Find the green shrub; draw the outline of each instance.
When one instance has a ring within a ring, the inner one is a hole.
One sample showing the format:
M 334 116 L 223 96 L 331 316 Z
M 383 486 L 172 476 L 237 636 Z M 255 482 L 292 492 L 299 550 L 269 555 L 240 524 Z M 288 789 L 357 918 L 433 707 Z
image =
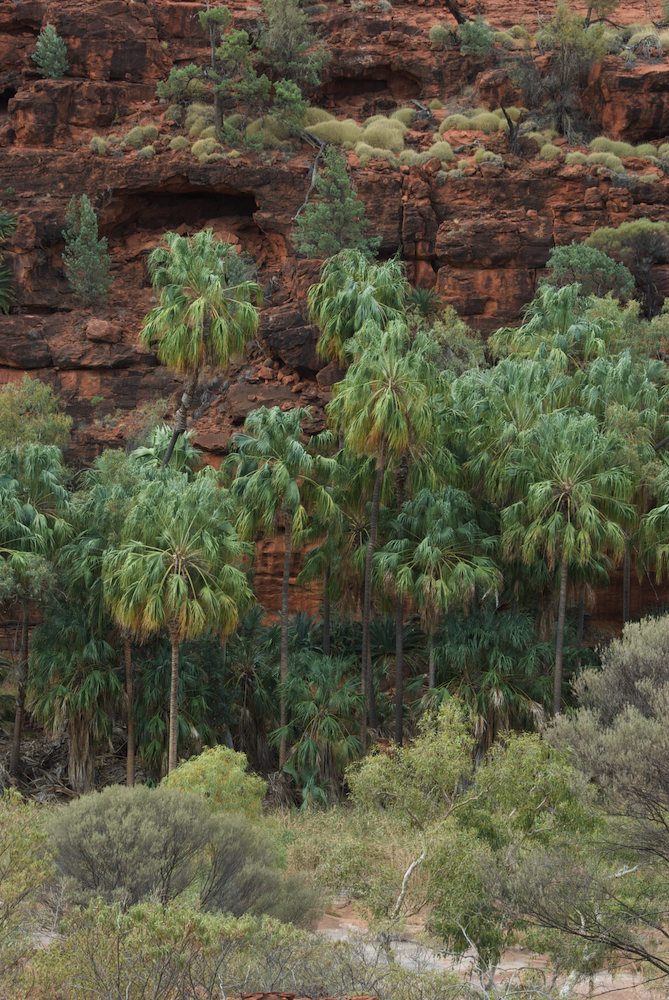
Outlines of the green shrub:
M 367 219 L 364 204 L 356 195 L 349 176 L 345 157 L 335 147 L 327 147 L 322 154 L 320 166 L 314 185 L 313 196 L 298 217 L 293 240 L 298 252 L 304 256 L 324 258 L 332 256 L 344 249 L 352 249 L 372 253 L 378 249 L 379 239 L 370 235 L 370 225 Z
M 203 800 L 172 789 L 162 788 L 111 786 L 101 792 L 91 793 L 58 810 L 51 819 L 49 827 L 58 873 L 72 881 L 75 896 L 82 899 L 98 896 L 107 901 L 131 905 L 155 897 L 164 903 L 175 898 L 195 883 L 198 876 L 197 860 L 214 836 L 215 822 Z
M 658 174 L 652 173 L 636 175 L 636 181 L 640 184 L 652 184 L 656 183 L 660 179 Z
M 174 151 L 179 152 L 183 151 L 186 149 L 190 148 L 190 144 L 186 137 L 179 135 L 181 136 L 176 136 L 171 140 L 169 144 L 169 148 Z
M 539 158 L 548 161 L 555 161 L 559 159 L 561 155 L 561 151 L 560 148 L 550 143 L 546 143 L 541 148 L 539 152 Z
M 598 137 L 590 142 L 590 149 L 594 152 L 598 152 L 611 153 L 618 157 L 624 157 L 636 155 L 634 146 L 626 142 L 613 140 L 605 137 Z
M 507 50 L 511 51 L 523 47 L 522 42 L 520 42 L 512 36 L 510 32 L 503 30 L 498 30 L 493 33 L 493 43 Z
M 577 152 L 571 152 L 567 154 L 565 160 L 568 165 L 580 165 L 588 163 L 588 157 L 581 152 L 575 151 Z
M 433 98 L 429 103 L 429 108 L 432 110 L 441 110 L 443 107 L 443 103 L 437 98 Z
M 391 120 L 398 120 L 406 127 L 410 126 L 414 119 L 416 112 L 411 108 L 405 107 L 396 110 L 391 116 Z
M 474 157 L 476 164 L 489 163 L 494 163 L 502 165 L 504 161 L 501 156 L 491 151 L 481 148 L 476 151 Z
M 215 124 L 215 117 L 213 107 L 200 103 L 193 103 L 188 109 L 185 118 L 185 127 L 189 135 L 194 138 L 198 138 L 204 129 Z
M 228 812 L 236 812 L 254 819 L 260 818 L 266 785 L 262 778 L 248 772 L 248 763 L 246 755 L 221 746 L 208 749 L 181 764 L 162 781 L 161 786 L 195 794 L 207 800 L 212 807 Z
M 156 94 L 159 100 L 182 109 L 187 107 L 189 103 L 203 97 L 206 92 L 206 85 L 203 79 L 203 69 L 195 64 L 191 64 L 181 67 L 173 67 L 165 81 L 160 81 L 156 87 Z
M 427 151 L 430 157 L 438 158 L 443 162 L 450 162 L 454 157 L 453 149 L 447 141 L 442 141 L 434 143 Z
M 522 115 L 527 112 L 528 109 L 511 106 L 504 109 L 509 117 L 514 123 L 518 122 Z M 503 109 L 499 108 L 492 112 L 499 119 L 504 123 L 506 120 Z
M 457 32 L 460 50 L 463 55 L 471 55 L 475 57 L 485 57 L 492 51 L 494 40 L 494 32 L 481 18 L 473 21 L 468 21 L 458 26 Z
M 404 149 L 399 155 L 399 161 L 400 165 L 413 166 L 426 162 L 426 156 L 424 153 L 420 153 L 414 149 Z
M 308 131 L 323 141 L 343 145 L 347 143 L 354 144 L 360 141 L 362 131 L 358 123 L 351 119 L 327 121 L 309 127 Z
M 183 108 L 176 104 L 169 105 L 163 115 L 164 119 L 169 123 L 180 123 L 183 117 Z
M 633 276 L 625 265 L 613 259 L 600 250 L 582 243 L 571 244 L 552 248 L 546 267 L 548 272 L 546 282 L 556 287 L 560 287 L 578 282 L 582 287 L 583 294 L 601 297 L 611 293 L 618 298 L 627 299 L 633 295 L 635 285 Z
M 138 151 L 138 155 L 143 158 L 148 159 L 155 157 L 156 153 L 156 148 L 152 145 L 148 145 L 143 147 Z
M 54 79 L 62 79 L 69 69 L 67 54 L 67 47 L 64 41 L 57 33 L 55 28 L 52 24 L 48 24 L 40 31 L 37 41 L 35 50 L 31 57 L 43 77 Z
M 621 159 L 613 153 L 603 152 L 594 152 L 587 156 L 588 163 L 593 164 L 601 164 L 613 172 L 624 172 L 624 166 Z
M 641 158 L 655 158 L 657 155 L 657 147 L 650 143 L 643 143 L 635 147 L 634 151 L 634 155 Z
M 63 234 L 65 245 L 63 253 L 63 264 L 68 282 L 76 297 L 86 305 L 92 305 L 106 300 L 111 283 L 110 268 L 111 262 L 108 252 L 107 239 L 99 238 L 97 216 L 87 196 L 83 194 L 79 199 L 71 198 L 66 215 L 66 224 Z
M 222 152 L 224 148 L 213 138 L 199 140 L 194 143 L 191 148 L 192 153 L 198 160 L 203 161 L 205 157 Z
M 429 40 L 434 46 L 440 49 L 444 49 L 453 45 L 454 39 L 452 31 L 445 25 L 437 23 L 431 27 L 429 33 Z
M 355 147 L 355 152 L 359 159 L 362 165 L 367 165 L 371 159 L 384 159 L 391 163 L 396 163 L 398 162 L 392 150 L 373 147 L 364 142 L 359 142 Z
M 362 133 L 361 142 L 375 149 L 388 150 L 392 152 L 399 153 L 404 147 L 404 140 L 402 131 L 385 122 L 378 121 L 366 126 Z
M 124 137 L 121 144 L 125 148 L 130 148 L 138 150 L 150 143 L 158 137 L 158 129 L 152 125 L 134 126 Z
M 36 804 L 26 801 L 13 788 L 0 793 L 0 883 L 2 887 L 2 908 L 0 922 L 0 970 L 6 975 L 34 949 L 38 932 L 38 917 L 37 898 L 47 880 L 52 876 L 51 863 L 45 848 L 45 837 L 40 810 Z M 17 995 L 12 992 L 5 995 Z
M 308 107 L 305 113 L 304 122 L 306 127 L 317 125 L 324 122 L 335 120 L 333 115 L 323 109 L 315 107 Z
M 529 39 L 530 36 L 528 31 L 523 25 L 517 24 L 509 28 L 509 32 L 515 39 Z
M 456 130 L 471 130 L 473 127 L 470 120 L 466 115 L 458 113 L 456 114 L 448 115 L 442 122 L 438 131 L 443 134 L 445 131 Z
M 546 138 L 542 132 L 532 131 L 523 135 L 522 138 L 525 143 L 529 142 L 533 143 L 536 148 L 537 154 L 541 148 L 546 144 Z
M 95 155 L 106 155 L 109 149 L 109 145 L 105 138 L 96 135 L 92 137 L 89 143 L 89 148 Z
M 669 159 L 669 143 L 663 143 L 658 147 L 656 155 L 662 159 Z
M 214 125 L 211 125 L 202 130 L 199 137 L 202 139 L 216 138 L 216 129 Z
M 459 160 L 457 166 L 459 170 L 463 170 L 469 167 L 471 162 L 467 159 L 464 159 L 464 158 Z

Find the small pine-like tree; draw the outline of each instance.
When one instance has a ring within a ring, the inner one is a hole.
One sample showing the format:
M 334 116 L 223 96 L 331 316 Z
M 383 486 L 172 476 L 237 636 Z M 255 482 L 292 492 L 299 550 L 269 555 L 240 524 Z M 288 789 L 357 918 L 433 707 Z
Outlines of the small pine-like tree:
M 356 195 L 348 175 L 345 158 L 333 147 L 327 147 L 322 156 L 323 168 L 314 184 L 317 201 L 311 202 L 298 217 L 294 237 L 294 243 L 299 253 L 305 256 L 324 258 L 332 256 L 344 249 L 356 249 L 373 254 L 378 248 L 380 240 L 369 235 L 369 223 L 366 217 L 364 204 Z
M 77 298 L 87 305 L 103 302 L 106 298 L 111 284 L 110 269 L 110 260 L 106 238 L 99 238 L 97 216 L 87 196 L 83 195 L 78 199 L 72 198 L 68 207 L 66 219 L 66 228 L 62 231 L 65 242 L 63 261 L 67 278 L 71 288 Z
M 57 33 L 55 27 L 51 24 L 47 24 L 41 31 L 38 37 L 35 51 L 32 55 L 32 59 L 37 66 L 40 72 L 45 78 L 60 79 L 64 77 L 69 68 L 66 43 Z

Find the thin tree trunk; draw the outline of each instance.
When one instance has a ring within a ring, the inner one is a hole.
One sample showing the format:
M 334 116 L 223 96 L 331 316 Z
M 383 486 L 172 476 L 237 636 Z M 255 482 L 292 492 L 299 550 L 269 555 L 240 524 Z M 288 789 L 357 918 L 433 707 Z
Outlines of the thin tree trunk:
M 567 597 L 568 575 L 568 555 L 563 555 L 560 571 L 560 584 L 556 639 L 554 682 L 553 711 L 555 716 L 559 715 L 561 710 L 564 636 Z
M 179 639 L 173 631 L 170 635 L 171 651 L 171 674 L 169 720 L 168 767 L 168 774 L 176 768 L 178 760 L 178 695 L 179 673 L 179 656 L 180 648 Z
M 331 656 L 331 602 L 329 594 L 330 574 L 330 567 L 328 563 L 324 573 L 323 590 L 322 632 L 322 647 L 323 655 L 327 656 Z
M 395 597 L 395 638 L 396 642 L 395 657 L 395 741 L 400 747 L 403 742 L 403 713 L 404 679 L 404 601 L 400 596 Z
M 577 628 L 576 641 L 579 646 L 583 644 L 585 624 L 585 599 L 582 592 L 578 599 L 577 612 Z
M 623 595 L 622 612 L 623 624 L 627 623 L 630 619 L 631 578 L 631 548 L 629 539 L 625 537 L 623 568 Z
M 181 403 L 175 415 L 174 427 L 171 438 L 161 464 L 163 469 L 168 465 L 179 437 L 187 428 L 188 413 L 196 391 L 199 378 L 199 369 L 192 376 L 182 396 Z
M 430 630 L 427 637 L 428 649 L 428 688 L 432 691 L 436 686 L 436 666 L 435 659 L 434 636 Z
M 375 696 L 371 666 L 371 651 L 370 636 L 372 593 L 372 563 L 377 541 L 381 491 L 384 474 L 384 458 L 382 453 L 379 458 L 379 463 L 376 473 L 371 504 L 370 529 L 365 560 L 363 609 L 362 622 L 362 645 L 361 664 L 363 679 L 363 689 L 366 693 L 367 703 L 367 721 L 372 728 L 377 727 Z
M 78 794 L 84 794 L 92 789 L 94 784 L 94 756 L 92 742 L 90 735 L 91 719 L 77 713 L 68 720 L 68 778 L 71 788 Z
M 281 613 L 280 674 L 281 689 L 280 698 L 280 726 L 282 730 L 287 724 L 287 706 L 285 688 L 288 679 L 289 669 L 288 642 L 289 608 L 289 589 L 292 549 L 292 535 L 290 526 L 286 526 L 284 538 L 284 563 L 282 583 Z M 279 752 L 279 767 L 283 768 L 287 758 L 287 741 L 284 733 L 281 738 Z
M 9 766 L 10 775 L 15 779 L 19 775 L 21 759 L 21 745 L 25 714 L 25 705 L 28 679 L 29 661 L 28 628 L 28 601 L 23 601 L 21 607 L 21 629 L 20 654 L 17 675 L 17 692 L 15 708 L 15 718 Z
M 455 0 L 444 0 L 445 7 L 455 19 L 458 25 L 466 23 L 468 19 L 467 18 L 460 9 Z
M 395 600 L 395 742 L 401 746 L 403 742 L 403 709 L 404 687 L 404 601 L 401 595 L 396 594 Z M 404 456 L 398 467 L 396 475 L 396 501 L 397 509 L 401 511 L 404 501 L 409 471 L 407 458 Z
M 131 641 L 129 635 L 124 635 L 123 640 L 124 663 L 125 669 L 126 707 L 127 748 L 126 765 L 126 783 L 128 787 L 133 787 L 135 779 L 135 724 L 134 701 L 134 676 Z

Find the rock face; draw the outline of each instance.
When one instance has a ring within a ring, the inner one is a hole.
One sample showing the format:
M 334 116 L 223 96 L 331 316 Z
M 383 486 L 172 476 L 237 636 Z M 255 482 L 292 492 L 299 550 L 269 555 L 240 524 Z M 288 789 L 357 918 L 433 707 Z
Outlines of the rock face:
M 206 60 L 207 46 L 196 16 L 202 5 L 190 0 L 99 0 L 93 12 L 89 0 L 0 0 L 0 198 L 4 209 L 18 215 L 18 230 L 7 247 L 18 296 L 13 315 L 0 318 L 0 384 L 28 372 L 57 386 L 75 419 L 74 458 L 88 459 L 104 445 L 126 443 L 148 409 L 168 414 L 180 382 L 137 342 L 142 318 L 154 301 L 146 272 L 146 256 L 167 229 L 185 233 L 210 225 L 218 235 L 255 256 L 266 301 L 258 343 L 225 379 L 211 372 L 195 415 L 196 441 L 217 463 L 231 434 L 256 405 L 322 406 L 339 374 L 316 355 L 316 332 L 308 321 L 304 295 L 318 271 L 318 262 L 298 259 L 291 243 L 293 220 L 309 188 L 313 152 L 263 151 L 201 163 L 189 152 L 172 152 L 168 141 L 177 131 L 155 99 L 155 87 L 173 65 Z M 384 257 L 401 252 L 413 283 L 433 288 L 473 326 L 485 332 L 515 321 L 533 293 L 552 246 L 583 238 L 596 228 L 639 217 L 666 218 L 669 176 L 621 189 L 605 171 L 510 155 L 502 134 L 474 140 L 504 154 L 505 165 L 471 163 L 455 177 L 447 176 L 439 161 L 399 169 L 376 159 L 366 168 L 350 155 L 351 177 L 379 236 Z M 333 57 L 316 101 L 341 116 L 388 112 L 411 101 L 494 105 L 515 95 L 504 72 L 492 62 L 433 49 L 428 40 L 430 26 L 449 19 L 441 0 L 394 0 L 391 10 L 371 0 L 362 12 L 329 0 L 313 10 L 313 21 L 330 46 Z M 666 62 L 642 63 L 632 70 L 611 56 L 593 70 L 584 99 L 594 126 L 615 137 L 636 141 L 664 138 L 669 130 L 669 68 Z M 79 308 L 67 288 L 62 268 L 62 232 L 68 201 L 86 191 L 93 201 L 112 256 L 114 285 L 107 305 L 94 311 Z M 483 13 L 497 28 L 535 22 L 553 11 L 552 0 L 461 0 L 467 14 Z M 68 46 L 70 69 L 64 80 L 39 80 L 30 57 L 41 26 L 52 22 Z M 125 133 L 136 124 L 154 124 L 160 130 L 153 155 L 114 146 L 107 156 L 94 155 L 88 147 L 92 134 Z M 660 2 L 623 0 L 617 18 L 630 23 L 660 18 Z M 255 29 L 258 3 L 227 0 L 238 26 Z M 409 145 L 422 149 L 438 118 L 411 130 Z M 449 135 L 457 155 L 472 144 L 471 134 Z M 661 292 L 669 293 L 669 272 L 655 275 Z M 268 579 L 275 574 L 274 554 L 267 552 Z

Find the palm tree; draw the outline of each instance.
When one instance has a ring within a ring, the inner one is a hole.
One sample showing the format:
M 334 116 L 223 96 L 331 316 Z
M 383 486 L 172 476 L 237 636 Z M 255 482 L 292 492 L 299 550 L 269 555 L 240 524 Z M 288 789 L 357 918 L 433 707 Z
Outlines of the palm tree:
M 112 721 L 112 708 L 122 692 L 122 683 L 118 673 L 116 652 L 103 636 L 92 627 L 85 600 L 78 604 L 73 593 L 67 593 L 46 610 L 44 622 L 35 630 L 30 657 L 31 671 L 29 704 L 37 719 L 46 724 L 57 734 L 65 723 L 68 734 L 68 779 L 73 791 L 82 794 L 92 789 L 94 782 L 94 742 L 111 733 Z
M 501 515 L 502 547 L 505 555 L 531 564 L 538 558 L 544 559 L 550 572 L 558 571 L 559 593 L 555 656 L 553 711 L 558 715 L 561 709 L 563 652 L 569 564 L 584 566 L 600 554 L 608 554 L 614 559 L 622 558 L 624 550 L 624 527 L 633 516 L 633 507 L 627 502 L 634 486 L 630 470 L 621 466 L 620 439 L 600 430 L 594 417 L 561 411 L 544 415 L 532 429 L 520 436 L 508 457 L 504 475 L 506 486 L 517 499 L 504 508 Z
M 50 563 L 56 549 L 69 535 L 68 511 L 69 497 L 65 486 L 66 472 L 59 449 L 52 445 L 27 444 L 0 451 L 0 554 L 3 558 L 5 572 L 11 575 L 13 582 L 13 597 L 19 601 L 22 609 L 21 648 L 17 671 L 18 676 L 15 718 L 9 769 L 13 778 L 18 774 L 29 670 L 29 604 L 47 597 L 53 578 Z
M 4 255 L 0 250 L 0 313 L 8 313 L 14 298 L 14 294 L 11 284 L 11 273 L 4 263 Z M 0 243 L 6 240 L 13 235 L 16 230 L 17 222 L 16 217 L 4 211 L 0 211 Z
M 176 415 L 172 438 L 163 457 L 163 468 L 169 463 L 177 439 L 186 429 L 188 412 L 196 391 L 201 369 L 207 364 L 226 370 L 233 355 L 243 353 L 246 343 L 256 335 L 259 323 L 260 286 L 248 277 L 247 265 L 233 247 L 218 240 L 210 228 L 188 237 L 169 232 L 164 235 L 163 244 L 151 253 L 148 264 L 154 287 L 159 295 L 159 303 L 146 316 L 141 334 L 141 342 L 150 347 L 157 341 L 157 357 L 164 364 L 188 375 L 189 380 Z
M 362 250 L 346 249 L 325 261 L 321 269 L 319 282 L 308 290 L 308 304 L 311 318 L 321 332 L 317 348 L 322 356 L 343 363 L 346 359 L 348 342 L 367 326 L 384 329 L 391 321 L 401 319 L 411 291 L 407 281 L 403 264 L 397 257 L 380 264 L 372 262 Z
M 162 466 L 166 452 L 171 443 L 172 432 L 167 424 L 160 424 L 153 429 L 147 444 L 136 447 L 131 453 L 131 458 L 145 465 L 157 468 Z M 179 436 L 173 447 L 171 458 L 171 467 L 180 472 L 193 472 L 201 464 L 202 454 L 192 443 L 192 432 L 186 431 Z
M 598 358 L 583 373 L 580 388 L 580 395 L 584 407 L 597 417 L 602 429 L 620 434 L 624 455 L 624 463 L 634 474 L 634 518 L 626 528 L 623 567 L 623 594 L 622 619 L 624 624 L 630 617 L 631 574 L 633 560 L 639 570 L 643 563 L 642 535 L 648 543 L 650 522 L 646 521 L 642 532 L 642 515 L 650 505 L 661 466 L 655 444 L 665 438 L 669 429 L 669 416 L 666 409 L 669 399 L 669 382 L 665 362 L 653 359 L 635 359 L 628 350 L 613 358 Z
M 280 702 L 280 728 L 285 731 L 287 719 L 284 688 L 288 678 L 288 661 L 289 589 L 293 550 L 306 537 L 310 515 L 325 520 L 337 517 L 337 509 L 332 497 L 332 486 L 338 471 L 337 460 L 318 454 L 318 443 L 305 444 L 302 426 L 311 417 L 308 410 L 300 408 L 284 412 L 279 407 L 255 409 L 246 419 L 243 433 L 234 436 L 233 441 L 237 451 L 229 456 L 226 466 L 236 472 L 230 488 L 241 505 L 237 524 L 241 537 L 254 540 L 260 530 L 268 537 L 272 537 L 282 527 L 284 543 L 281 608 L 280 678 L 283 687 Z M 286 761 L 285 732 L 280 744 L 279 764 L 282 768 Z
M 369 537 L 366 546 L 363 591 L 361 670 L 370 725 L 376 726 L 376 706 L 372 680 L 369 642 L 372 602 L 372 574 L 373 556 L 377 546 L 381 496 L 386 471 L 396 470 L 400 462 L 406 462 L 410 469 L 413 457 L 422 456 L 424 445 L 431 440 L 434 424 L 431 402 L 434 386 L 434 373 L 422 346 L 411 340 L 403 324 L 396 323 L 370 340 L 348 370 L 344 379 L 334 387 L 333 398 L 327 408 L 328 417 L 335 431 L 341 435 L 345 448 L 357 455 L 374 458 L 376 469 L 371 504 Z
M 439 695 L 455 697 L 470 709 L 475 725 L 475 732 L 481 756 L 490 747 L 499 733 L 513 728 L 540 727 L 545 718 L 545 708 L 550 704 L 551 692 L 550 672 L 554 651 L 550 643 L 539 640 L 532 616 L 526 612 L 499 612 L 490 609 L 468 614 L 450 614 L 445 618 L 437 638 L 435 650 Z
M 518 328 L 498 330 L 490 339 L 489 343 L 493 351 L 500 355 L 512 355 L 517 358 L 533 358 L 547 363 L 557 370 L 572 371 L 607 353 L 609 339 L 616 333 L 611 324 L 604 321 L 597 321 L 588 315 L 589 300 L 581 295 L 581 286 L 576 283 L 559 288 L 543 284 L 526 310 L 524 323 Z
M 148 484 L 137 497 L 128 515 L 121 543 L 104 554 L 103 578 L 113 603 L 115 619 L 138 638 L 167 633 L 171 646 L 171 671 L 168 772 L 177 766 L 179 659 L 181 642 L 212 632 L 224 638 L 236 628 L 241 610 L 252 598 L 244 573 L 236 566 L 247 552 L 230 523 L 233 512 L 232 499 L 217 485 L 214 472 L 206 469 L 189 482 L 185 475 L 177 474 Z
M 353 732 L 362 707 L 360 689 L 351 671 L 352 662 L 345 658 L 330 658 L 311 651 L 305 651 L 295 659 L 293 670 L 286 684 L 286 694 L 291 707 L 292 720 L 285 734 L 280 728 L 276 733 L 281 740 L 291 738 L 292 746 L 291 754 L 285 768 L 300 787 L 304 806 L 314 803 L 325 805 L 335 803 L 341 796 L 345 769 L 361 752 L 361 744 Z
M 467 493 L 449 487 L 439 493 L 424 489 L 404 504 L 393 524 L 390 538 L 377 555 L 377 568 L 380 576 L 390 578 L 395 592 L 415 606 L 427 637 L 428 653 L 428 687 L 435 688 L 434 638 L 443 617 L 449 610 L 467 608 L 477 595 L 489 596 L 498 592 L 503 581 L 500 571 L 491 557 L 497 547 L 497 539 L 485 536 L 476 522 L 474 506 Z M 396 659 L 395 706 L 395 741 L 401 745 L 403 738 L 403 664 L 400 657 Z

